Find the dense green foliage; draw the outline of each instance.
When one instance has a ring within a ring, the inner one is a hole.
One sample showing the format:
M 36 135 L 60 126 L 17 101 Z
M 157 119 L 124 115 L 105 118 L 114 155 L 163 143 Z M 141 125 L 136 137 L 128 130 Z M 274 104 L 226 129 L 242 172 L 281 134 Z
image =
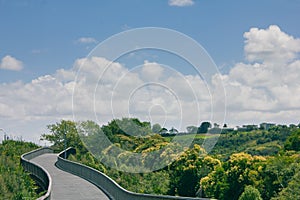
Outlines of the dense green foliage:
M 75 122 L 62 120 L 60 123 L 52 124 L 47 126 L 48 130 L 53 134 L 42 134 L 41 139 L 41 140 L 45 140 L 49 141 L 53 144 L 52 148 L 57 152 L 64 150 L 64 146 L 69 147 L 69 146 L 73 146 L 77 148 L 80 148 L 80 150 L 83 150 L 83 145 L 79 137 L 78 138 L 78 133 L 76 125 Z M 85 153 L 87 152 L 82 152 Z
M 240 197 L 239 200 L 262 200 L 260 193 L 257 189 L 252 186 L 246 186 L 244 191 Z
M 197 131 L 197 133 L 207 133 L 209 128 L 211 128 L 211 123 L 209 122 L 202 122 L 200 126 Z
M 0 160 L 0 199 L 12 199 L 16 200 L 29 199 L 35 199 L 39 196 L 35 193 L 37 188 L 34 182 L 30 177 L 23 169 L 20 164 L 20 157 L 23 153 L 28 152 L 38 147 L 35 144 L 26 142 L 9 140 L 5 140 L 0 145 L 0 153 L 1 151 Z
M 162 128 L 161 125 L 156 123 L 156 125 L 155 123 L 152 127 L 152 132 L 155 133 L 159 133 Z
M 275 197 L 271 199 L 274 200 L 294 200 L 299 199 L 300 195 L 300 172 L 298 171 L 293 177 L 290 182 L 289 182 L 287 187 L 285 188 L 280 192 L 278 197 Z
M 134 192 L 215 198 L 222 200 L 257 199 L 261 198 L 265 200 L 274 199 L 298 199 L 294 196 L 300 192 L 299 185 L 300 156 L 298 147 L 299 137 L 299 126 L 275 126 L 268 130 L 251 130 L 243 132 L 234 131 L 221 134 L 212 152 L 207 153 L 201 146 L 204 140 L 215 140 L 216 134 L 181 134 L 176 137 L 178 142 L 174 142 L 174 136 L 162 137 L 161 135 L 152 133 L 150 123 L 146 122 L 141 122 L 137 119 L 129 119 L 125 118 L 120 120 L 114 120 L 101 127 L 95 123 L 91 121 L 77 123 L 65 121 L 47 126 L 52 134 L 44 134 L 42 138 L 53 142 L 55 148 L 62 149 L 64 143 L 63 138 L 67 137 L 67 144 L 76 147 L 78 154 L 70 156 L 70 159 L 82 162 L 107 174 L 125 188 Z M 162 168 L 149 173 L 131 173 L 123 171 L 134 171 L 136 166 L 141 166 L 145 169 L 150 169 L 159 157 Z M 193 143 L 188 149 L 180 146 L 193 137 Z M 131 153 L 138 153 L 142 155 L 142 160 L 134 160 Z M 187 131 L 194 131 L 196 127 L 190 126 Z M 152 129 L 157 131 L 161 126 L 155 125 Z M 89 151 L 84 147 L 89 145 Z M 63 131 L 67 132 L 65 137 Z M 115 169 L 123 169 L 121 171 Z M 202 127 L 207 127 L 207 124 Z
M 195 196 L 199 188 L 200 184 L 199 180 L 204 177 L 210 172 L 214 170 L 215 168 L 221 164 L 219 160 L 211 157 L 206 154 L 205 150 L 198 145 L 194 145 L 194 147 L 186 151 L 169 166 L 170 179 L 170 183 L 169 194 L 173 195 L 188 196 Z
M 285 143 L 284 149 L 285 148 L 287 150 L 291 150 L 300 151 L 300 130 L 296 130 L 298 131 L 294 131 L 287 139 Z
M 284 147 L 284 143 L 294 130 L 299 130 L 296 128 L 289 128 L 285 126 L 279 126 L 273 128 L 269 130 L 255 130 L 248 132 L 238 132 L 236 131 L 231 133 L 225 134 L 221 134 L 216 145 L 211 153 L 216 154 L 227 155 L 228 157 L 233 153 L 240 152 L 244 152 L 248 153 L 252 155 L 260 155 L 264 156 L 273 155 L 277 155 L 282 148 Z

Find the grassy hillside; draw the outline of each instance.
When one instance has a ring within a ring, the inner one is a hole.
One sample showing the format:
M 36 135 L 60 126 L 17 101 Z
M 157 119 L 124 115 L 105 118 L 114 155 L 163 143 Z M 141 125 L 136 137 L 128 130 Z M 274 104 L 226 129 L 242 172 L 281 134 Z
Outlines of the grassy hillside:
M 63 148 L 63 130 L 67 127 L 67 145 L 77 148 L 77 154 L 69 158 L 81 162 L 104 172 L 126 189 L 136 192 L 145 193 L 216 198 L 222 200 L 238 200 L 246 188 L 248 188 L 243 197 L 251 191 L 265 200 L 284 198 L 288 191 L 298 194 L 299 187 L 295 187 L 300 168 L 300 127 L 276 126 L 269 130 L 254 130 L 246 132 L 230 132 L 219 136 L 212 134 L 202 134 L 192 135 L 184 134 L 176 136 L 177 143 L 174 136 L 163 137 L 151 132 L 150 123 L 128 120 L 115 120 L 101 127 L 92 121 L 76 123 L 65 121 L 48 126 L 51 133 L 42 137 L 54 143 L 54 148 Z M 129 173 L 123 171 L 133 171 L 137 165 L 149 170 L 156 160 L 160 160 L 162 168 L 149 173 Z M 201 146 L 204 140 L 213 140 L 218 137 L 218 141 L 211 152 L 207 153 Z M 134 129 L 134 135 L 124 129 L 132 130 L 132 123 L 142 124 L 141 128 Z M 131 156 L 132 152 L 142 154 L 142 160 L 137 160 Z M 86 149 L 85 144 L 101 154 L 94 155 Z M 189 148 L 180 146 L 190 139 L 194 139 Z M 153 152 L 157 152 L 156 157 L 151 157 Z M 119 124 L 126 126 L 121 130 Z M 107 137 L 110 142 L 105 142 Z
M 26 200 L 31 199 L 35 199 L 38 197 L 36 193 L 37 186 L 35 185 L 34 181 L 30 178 L 29 174 L 25 172 L 20 164 L 20 157 L 23 153 L 28 152 L 38 147 L 35 144 L 26 142 L 18 141 L 6 140 L 8 141 L 3 141 L 0 145 L 0 199 Z

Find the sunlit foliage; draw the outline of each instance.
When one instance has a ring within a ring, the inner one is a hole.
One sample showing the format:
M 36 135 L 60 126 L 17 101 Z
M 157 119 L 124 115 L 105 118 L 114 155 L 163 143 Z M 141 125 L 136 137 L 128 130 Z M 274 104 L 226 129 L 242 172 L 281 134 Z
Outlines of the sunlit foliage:
M 20 157 L 23 153 L 28 152 L 34 149 L 38 148 L 36 144 L 26 142 L 9 140 L 5 140 L 0 145 L 0 199 L 7 199 L 20 200 L 35 199 L 39 196 L 36 192 L 38 188 L 37 187 L 34 182 L 30 177 L 28 173 L 25 172 L 20 164 Z

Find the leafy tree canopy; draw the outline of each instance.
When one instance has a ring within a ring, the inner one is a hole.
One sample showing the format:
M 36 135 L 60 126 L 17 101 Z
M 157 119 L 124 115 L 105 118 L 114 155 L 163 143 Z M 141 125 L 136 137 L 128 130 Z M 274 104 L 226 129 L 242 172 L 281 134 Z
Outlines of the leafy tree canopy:
M 251 186 L 246 186 L 243 193 L 242 194 L 239 198 L 238 200 L 264 200 L 261 197 L 260 193 L 255 187 Z
M 211 126 L 212 126 L 210 122 L 202 122 L 200 126 L 197 131 L 197 133 L 207 133 L 209 128 L 211 128 Z
M 160 124 L 157 123 L 153 125 L 152 128 L 152 132 L 155 133 L 159 133 L 159 132 L 161 129 L 162 128 Z
M 53 149 L 57 151 L 60 151 L 64 149 L 64 147 L 65 143 L 67 147 L 79 147 L 77 148 L 81 150 L 83 149 L 83 145 L 78 134 L 78 129 L 77 131 L 76 123 L 71 121 L 61 120 L 61 122 L 49 125 L 47 127 L 50 132 L 49 134 L 42 134 L 41 139 L 42 140 L 46 140 L 52 143 L 53 145 Z
M 285 143 L 284 148 L 287 150 L 291 150 L 300 151 L 300 130 L 298 129 L 293 132 L 292 132 L 291 136 L 288 137 L 286 142 Z

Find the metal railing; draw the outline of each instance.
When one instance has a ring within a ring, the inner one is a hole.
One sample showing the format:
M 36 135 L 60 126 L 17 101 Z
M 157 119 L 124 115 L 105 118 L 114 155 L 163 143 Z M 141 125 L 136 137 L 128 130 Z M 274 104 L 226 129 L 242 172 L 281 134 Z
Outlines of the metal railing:
M 56 166 L 63 170 L 78 176 L 87 180 L 95 185 L 108 195 L 110 199 L 115 200 L 172 200 L 170 199 L 177 200 L 209 200 L 206 198 L 199 198 L 183 197 L 160 195 L 141 194 L 137 193 L 131 192 L 123 188 L 119 185 L 113 180 L 109 177 L 103 173 L 97 170 L 82 164 L 65 159 L 64 160 L 65 155 L 65 150 L 58 154 L 58 161 L 56 162 Z M 75 153 L 75 148 L 68 148 L 66 151 L 67 156 Z
M 43 147 L 21 155 L 20 162 L 24 169 L 34 176 L 37 183 L 44 191 L 48 191 L 44 195 L 38 198 L 38 200 L 49 200 L 51 197 L 52 180 L 50 174 L 41 166 L 37 164 L 30 161 L 30 159 L 34 158 L 40 155 L 47 153 L 53 153 L 53 150 L 47 147 Z

